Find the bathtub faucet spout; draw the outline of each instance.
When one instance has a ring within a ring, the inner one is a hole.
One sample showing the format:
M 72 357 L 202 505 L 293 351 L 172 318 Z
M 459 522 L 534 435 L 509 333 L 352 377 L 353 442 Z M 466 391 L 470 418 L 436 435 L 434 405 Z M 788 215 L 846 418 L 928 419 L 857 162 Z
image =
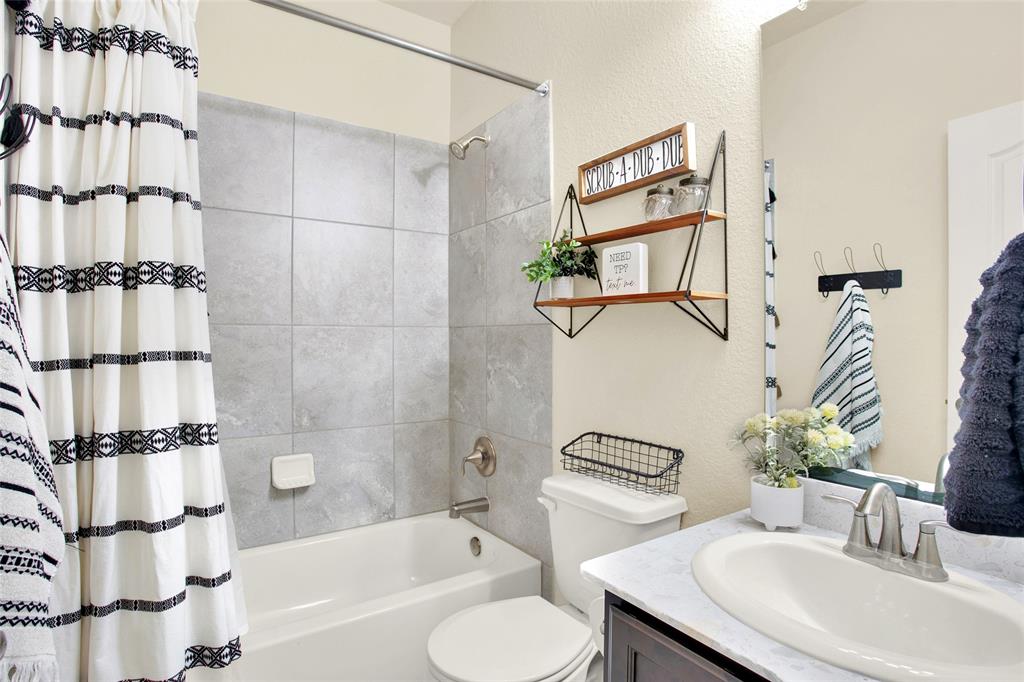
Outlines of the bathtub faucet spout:
M 489 500 L 486 496 L 462 502 L 453 502 L 449 508 L 449 517 L 453 519 L 459 518 L 464 514 L 469 513 L 484 512 L 489 510 Z

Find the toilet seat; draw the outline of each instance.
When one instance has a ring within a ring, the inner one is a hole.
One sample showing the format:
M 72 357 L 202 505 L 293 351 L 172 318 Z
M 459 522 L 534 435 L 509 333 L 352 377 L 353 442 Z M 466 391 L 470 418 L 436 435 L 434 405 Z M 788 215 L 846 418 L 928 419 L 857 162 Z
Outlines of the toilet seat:
M 583 682 L 588 679 L 587 675 L 590 663 L 598 651 L 593 644 L 586 648 L 565 668 L 552 676 L 543 678 L 537 682 Z M 467 682 L 464 680 L 448 677 L 430 662 L 428 666 L 432 679 L 438 682 Z M 492 673 L 492 677 L 484 678 L 491 682 L 495 682 L 499 678 L 494 678 Z
M 540 597 L 531 596 L 477 605 L 450 616 L 435 628 L 428 641 L 427 649 L 431 672 L 437 679 L 447 682 L 559 682 L 568 679 L 581 668 L 585 669 L 596 652 L 590 629 Z

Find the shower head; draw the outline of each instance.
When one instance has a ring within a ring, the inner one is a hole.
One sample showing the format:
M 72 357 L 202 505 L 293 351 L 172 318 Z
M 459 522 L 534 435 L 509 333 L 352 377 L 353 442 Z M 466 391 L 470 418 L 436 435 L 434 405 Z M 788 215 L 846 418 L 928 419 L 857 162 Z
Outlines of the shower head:
M 482 142 L 485 147 L 488 145 L 490 138 L 482 136 L 468 136 L 456 141 L 450 142 L 449 147 L 450 152 L 456 159 L 463 160 L 466 158 L 467 150 L 472 143 L 477 141 Z

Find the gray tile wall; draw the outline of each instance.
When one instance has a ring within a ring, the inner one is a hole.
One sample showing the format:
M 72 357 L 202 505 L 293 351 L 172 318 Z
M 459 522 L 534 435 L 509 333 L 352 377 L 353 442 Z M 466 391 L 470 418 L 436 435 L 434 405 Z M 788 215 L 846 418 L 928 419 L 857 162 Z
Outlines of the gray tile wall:
M 530 93 L 472 132 L 491 137 L 489 146 L 472 145 L 464 161 L 450 160 L 449 304 L 450 308 L 450 487 L 452 498 L 462 500 L 487 494 L 491 501 L 491 512 L 468 517 L 544 562 L 545 575 L 551 575 L 552 556 L 546 512 L 536 500 L 542 479 L 552 473 L 551 410 L 551 326 L 531 307 L 536 287 L 527 283 L 518 266 L 536 255 L 538 242 L 551 237 L 550 154 L 550 99 Z M 460 463 L 479 435 L 490 435 L 499 457 L 495 476 L 484 480 L 470 466 L 464 479 L 460 474 Z
M 491 511 L 471 519 L 542 560 L 548 577 L 552 560 L 546 513 L 536 501 L 542 478 L 551 474 L 551 327 L 531 308 L 534 290 L 519 273 L 519 264 L 535 255 L 537 242 L 550 237 L 550 100 L 530 93 L 473 132 L 492 136 L 488 148 L 474 145 L 465 161 L 450 160 L 445 146 L 206 94 L 200 96 L 200 157 L 214 378 L 226 472 L 240 546 L 254 546 L 443 509 L 453 499 L 490 496 Z M 281 492 L 270 486 L 270 459 L 279 454 L 312 452 L 318 481 L 311 488 Z M 497 473 L 482 480 L 471 466 L 463 479 L 459 462 L 483 433 L 491 437 L 500 456 Z
M 200 165 L 214 378 L 223 456 L 240 546 L 249 547 L 447 508 L 449 498 L 448 152 L 443 145 L 205 94 L 200 96 Z M 317 484 L 291 493 L 270 487 L 270 459 L 277 455 L 311 451 L 315 460 Z M 519 411 L 515 419 L 526 421 L 536 418 Z

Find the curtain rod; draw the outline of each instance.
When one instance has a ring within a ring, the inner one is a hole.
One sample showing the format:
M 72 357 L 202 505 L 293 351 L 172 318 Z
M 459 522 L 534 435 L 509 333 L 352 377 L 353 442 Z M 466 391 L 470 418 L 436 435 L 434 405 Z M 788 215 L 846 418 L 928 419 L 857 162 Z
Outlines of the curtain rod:
M 390 35 L 314 10 L 283 0 L 252 0 L 250 1 L 337 28 L 432 58 L 522 87 L 536 91 L 543 95 L 547 95 L 548 87 L 545 83 L 538 83 L 431 48 Z

